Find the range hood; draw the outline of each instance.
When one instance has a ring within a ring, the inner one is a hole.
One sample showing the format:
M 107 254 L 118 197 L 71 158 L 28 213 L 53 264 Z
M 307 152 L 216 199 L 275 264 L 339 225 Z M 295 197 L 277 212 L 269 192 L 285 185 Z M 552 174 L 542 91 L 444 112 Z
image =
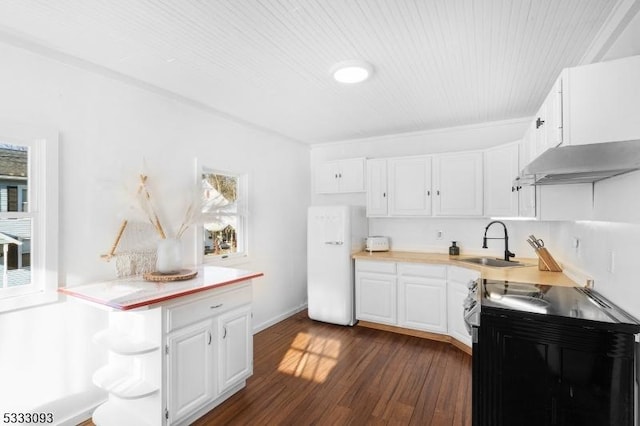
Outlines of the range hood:
M 625 141 L 563 146 L 549 149 L 543 153 L 524 168 L 517 179 L 518 185 L 550 185 L 578 183 L 589 183 L 594 182 L 640 169 L 640 140 Z

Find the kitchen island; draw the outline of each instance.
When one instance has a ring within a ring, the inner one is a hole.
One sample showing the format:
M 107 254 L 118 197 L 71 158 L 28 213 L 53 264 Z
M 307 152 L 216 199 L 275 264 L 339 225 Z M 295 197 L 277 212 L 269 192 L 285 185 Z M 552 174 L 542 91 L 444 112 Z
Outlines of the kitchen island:
M 151 282 L 137 276 L 128 278 L 61 289 L 62 293 L 108 311 L 110 326 L 94 335 L 94 342 L 108 349 L 108 363 L 93 374 L 93 383 L 109 393 L 108 400 L 94 411 L 93 420 L 96 425 L 166 425 L 189 424 L 243 388 L 253 369 L 253 336 L 251 322 L 252 280 L 264 274 L 230 268 L 214 267 L 201 267 L 194 278 L 185 281 Z

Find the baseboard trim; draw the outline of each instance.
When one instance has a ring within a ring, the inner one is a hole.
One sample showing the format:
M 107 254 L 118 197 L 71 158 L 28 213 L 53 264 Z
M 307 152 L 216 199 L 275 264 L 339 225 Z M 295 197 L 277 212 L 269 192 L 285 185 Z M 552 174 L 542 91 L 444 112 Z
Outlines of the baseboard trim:
M 365 321 L 360 321 L 356 324 L 358 326 L 396 333 L 431 340 L 445 342 L 450 344 L 456 348 L 472 356 L 472 349 L 465 344 L 450 336 L 441 334 L 411 329 Z
M 55 424 L 61 426 L 73 426 L 87 424 L 92 417 L 92 415 L 96 408 L 107 401 L 105 392 L 97 388 L 93 389 L 89 389 L 83 392 L 66 396 L 62 398 L 33 409 L 33 412 L 50 412 L 54 413 L 55 419 Z
M 253 333 L 255 334 L 280 322 L 306 309 L 307 309 L 307 303 L 303 304 L 284 313 L 266 321 L 258 325 L 253 328 Z

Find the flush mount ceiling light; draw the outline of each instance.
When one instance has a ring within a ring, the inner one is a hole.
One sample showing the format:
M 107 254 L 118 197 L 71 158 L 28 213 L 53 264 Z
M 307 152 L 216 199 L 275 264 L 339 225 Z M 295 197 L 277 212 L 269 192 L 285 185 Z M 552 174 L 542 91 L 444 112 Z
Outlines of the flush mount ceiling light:
M 373 68 L 369 63 L 359 60 L 350 60 L 337 63 L 331 68 L 330 72 L 334 79 L 339 82 L 342 83 L 350 84 L 362 82 L 368 79 L 373 74 Z

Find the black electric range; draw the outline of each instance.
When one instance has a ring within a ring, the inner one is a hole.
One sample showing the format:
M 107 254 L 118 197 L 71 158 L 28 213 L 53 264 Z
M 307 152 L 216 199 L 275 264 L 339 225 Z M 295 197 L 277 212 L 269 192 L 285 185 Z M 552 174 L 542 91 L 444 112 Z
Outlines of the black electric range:
M 515 311 L 519 313 L 532 314 L 534 318 L 542 320 L 541 316 L 548 316 L 547 321 L 560 322 L 570 324 L 585 324 L 581 321 L 593 321 L 592 327 L 606 328 L 612 330 L 634 333 L 640 332 L 640 323 L 624 311 L 593 290 L 581 287 L 566 287 L 493 280 L 480 280 L 478 292 L 480 311 L 493 311 L 498 313 L 506 311 Z
M 478 280 L 470 289 L 469 297 L 465 301 L 465 319 L 473 335 L 473 426 L 549 425 L 612 426 L 634 426 L 637 408 L 636 382 L 637 342 L 640 330 L 638 321 L 593 290 L 582 288 L 553 286 L 493 280 Z

